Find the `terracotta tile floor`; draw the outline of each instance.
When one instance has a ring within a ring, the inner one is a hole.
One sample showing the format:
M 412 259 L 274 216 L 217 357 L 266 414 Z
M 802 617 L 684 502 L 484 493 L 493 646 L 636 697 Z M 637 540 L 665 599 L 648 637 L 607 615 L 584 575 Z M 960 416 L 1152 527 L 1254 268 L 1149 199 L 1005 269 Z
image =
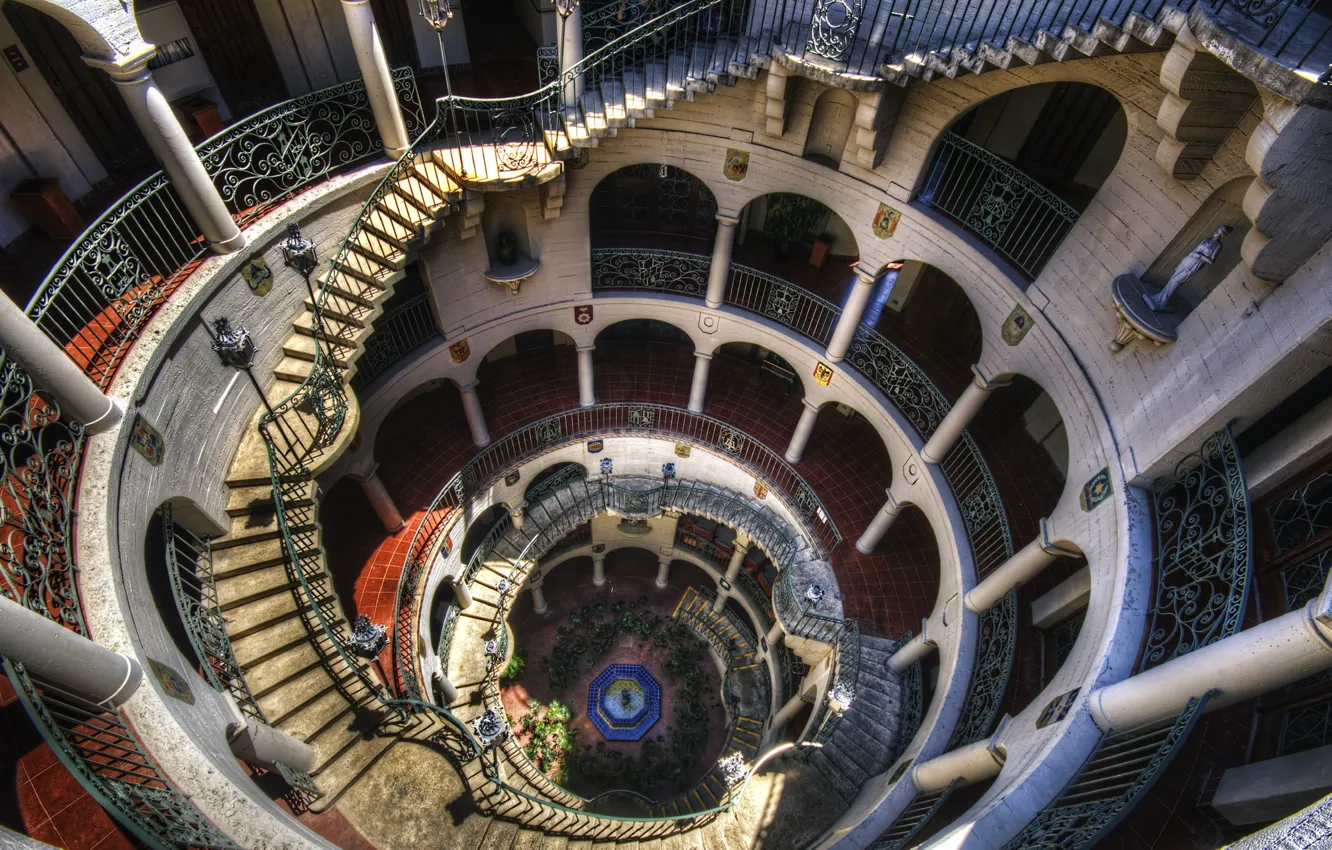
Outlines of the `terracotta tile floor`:
M 20 833 L 65 850 L 131 850 L 138 846 L 84 789 L 60 762 L 29 719 L 8 678 L 0 675 L 0 762 L 7 767 L 0 779 L 0 823 Z

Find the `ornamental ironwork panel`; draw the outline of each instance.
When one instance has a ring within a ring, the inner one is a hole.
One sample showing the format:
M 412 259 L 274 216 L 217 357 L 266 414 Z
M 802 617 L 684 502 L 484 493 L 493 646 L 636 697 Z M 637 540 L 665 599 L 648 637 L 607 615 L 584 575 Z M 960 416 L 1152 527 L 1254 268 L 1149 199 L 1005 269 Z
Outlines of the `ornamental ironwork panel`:
M 537 52 L 537 60 L 538 82 L 541 87 L 559 77 L 559 50 L 558 45 L 538 45 Z
M 1238 454 L 1228 428 L 1206 439 L 1200 451 L 1178 463 L 1173 480 L 1158 483 L 1154 488 L 1153 501 L 1156 526 L 1156 588 L 1151 623 L 1140 669 L 1148 669 L 1235 633 L 1241 624 L 1250 582 L 1252 551 L 1252 532 L 1248 494 Z
M 1016 653 L 1017 627 L 1017 588 L 1012 588 L 1000 603 L 981 614 L 979 621 L 978 650 L 965 703 L 960 718 L 947 747 L 949 751 L 986 738 L 990 735 L 997 720 L 1010 677 Z
M 1277 755 L 1281 756 L 1309 750 L 1332 743 L 1332 701 L 1325 701 L 1291 710 L 1283 717 Z
M 901 687 L 902 708 L 898 730 L 891 752 L 891 757 L 884 762 L 890 764 L 897 761 L 918 732 L 924 714 L 921 661 L 917 661 L 906 668 L 899 676 L 899 683 Z M 889 657 L 908 643 L 913 637 L 912 630 L 907 630 L 903 637 L 893 644 L 888 653 Z
M 1173 720 L 1125 732 L 1105 735 L 1074 778 L 1055 801 L 1036 816 L 1021 833 L 1005 845 L 1004 850 L 1082 850 L 1093 847 L 1113 829 L 1150 789 L 1171 761 L 1201 715 L 1208 696 L 1191 699 L 1181 714 Z
M 948 401 L 917 365 L 881 334 L 862 323 L 858 328 L 846 358 L 848 363 L 883 392 L 924 438 L 932 434 L 950 408 Z
M 1279 554 L 1332 530 L 1332 471 L 1326 471 L 1309 482 L 1287 493 L 1279 500 L 1268 506 L 1267 511 L 1277 548 Z
M 593 251 L 592 266 L 592 290 L 643 289 L 700 297 L 706 293 L 709 261 L 705 256 L 673 251 L 655 250 L 598 249 Z
M 852 52 L 864 8 L 861 0 L 817 0 L 813 12 L 813 18 L 805 48 L 806 52 L 837 62 L 845 61 Z

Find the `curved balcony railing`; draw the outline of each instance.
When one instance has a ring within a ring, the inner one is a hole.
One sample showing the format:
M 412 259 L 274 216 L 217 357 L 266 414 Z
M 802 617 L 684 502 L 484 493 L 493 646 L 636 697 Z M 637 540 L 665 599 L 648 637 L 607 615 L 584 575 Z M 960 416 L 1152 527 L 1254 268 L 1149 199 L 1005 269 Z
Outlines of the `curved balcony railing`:
M 436 338 L 442 338 L 431 309 L 429 294 L 423 294 L 405 302 L 393 310 L 385 313 L 375 320 L 372 334 L 366 341 L 364 353 L 358 362 L 356 374 L 352 377 L 351 386 L 358 391 L 389 370 L 395 364 L 416 349 Z
M 1029 281 L 1034 281 L 1080 216 L 1076 209 L 1008 161 L 952 132 L 945 132 L 940 139 L 916 200 L 943 213 L 977 237 L 1010 263 Z
M 187 214 L 168 178 L 161 171 L 140 183 L 87 228 L 58 261 L 28 304 L 27 315 L 102 387 L 106 387 L 143 326 L 207 252 L 207 244 Z M 304 95 L 245 118 L 195 148 L 235 221 L 243 227 L 307 187 L 368 161 L 384 152 L 362 81 L 356 80 Z M 397 69 L 392 74 L 409 130 L 418 133 L 424 126 L 421 102 L 411 69 Z

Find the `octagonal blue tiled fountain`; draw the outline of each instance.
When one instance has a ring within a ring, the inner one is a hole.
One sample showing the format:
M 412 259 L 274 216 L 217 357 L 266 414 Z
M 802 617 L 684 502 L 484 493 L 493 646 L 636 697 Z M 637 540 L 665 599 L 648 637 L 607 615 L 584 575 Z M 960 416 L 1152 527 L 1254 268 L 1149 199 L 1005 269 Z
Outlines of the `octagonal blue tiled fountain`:
M 613 664 L 608 667 L 590 683 L 588 691 L 588 714 L 592 722 L 607 740 L 616 741 L 640 740 L 660 718 L 661 689 L 659 685 L 643 666 L 635 664 Z

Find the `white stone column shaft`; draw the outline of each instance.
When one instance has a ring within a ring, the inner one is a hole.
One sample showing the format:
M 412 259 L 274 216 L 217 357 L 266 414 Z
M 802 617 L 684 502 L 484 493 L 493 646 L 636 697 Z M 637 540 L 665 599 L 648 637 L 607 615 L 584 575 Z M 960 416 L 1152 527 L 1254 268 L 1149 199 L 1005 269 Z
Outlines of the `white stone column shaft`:
M 246 239 L 237 226 L 166 97 L 157 86 L 147 66 L 148 55 L 130 64 L 121 66 L 84 58 L 90 66 L 103 69 L 111 76 L 150 148 L 158 159 L 190 217 L 202 233 L 213 251 L 222 255 L 245 248 Z
M 341 0 L 357 62 L 363 78 L 368 100 L 387 153 L 393 159 L 400 158 L 411 145 L 388 64 L 369 0 Z
M 464 610 L 471 607 L 474 603 L 473 595 L 467 585 L 463 582 L 455 579 L 452 587 L 460 609 Z
M 275 771 L 278 763 L 297 770 L 308 772 L 314 765 L 315 754 L 313 748 L 304 741 L 253 718 L 248 718 L 228 724 L 226 734 L 229 747 L 234 756 L 253 766 Z
M 594 370 L 593 353 L 596 345 L 578 345 L 577 350 L 577 365 L 580 405 L 584 407 L 590 407 L 596 405 L 594 378 Z
M 845 356 L 852 342 L 874 288 L 877 278 L 857 265 L 855 269 L 856 279 L 830 339 L 826 353 L 827 357 L 834 362 L 840 362 Z
M 479 448 L 489 444 L 490 438 L 481 406 L 476 390 L 479 383 L 475 380 L 470 383 L 459 387 L 463 408 L 473 442 Z
M 433 680 L 438 686 L 444 701 L 445 706 L 453 704 L 459 699 L 460 693 L 459 689 L 455 686 L 447 676 L 437 672 L 434 676 Z
M 512 524 L 515 529 L 522 529 L 525 521 L 525 509 L 527 505 L 525 501 L 523 501 L 514 506 L 509 512 L 509 516 Z
M 803 409 L 785 454 L 785 459 L 790 463 L 795 464 L 800 462 L 810 439 L 817 419 L 819 408 L 806 400 L 802 400 Z
M 0 654 L 14 662 L 22 663 L 29 674 L 40 682 L 94 703 L 121 704 L 133 694 L 142 680 L 143 672 L 136 660 L 100 645 L 0 594 Z
M 950 410 L 921 451 L 921 458 L 930 463 L 938 463 L 951 451 L 961 437 L 963 432 L 979 411 L 993 390 L 1008 385 L 1008 381 L 993 381 L 984 377 L 977 367 L 972 366 L 974 381 L 969 384 L 960 399 Z
M 0 348 L 28 374 L 36 388 L 49 392 L 59 406 L 62 416 L 83 424 L 90 433 L 96 434 L 109 429 L 121 420 L 123 412 L 66 354 L 63 350 L 40 330 L 6 294 L 0 292 Z
M 570 80 L 564 76 L 584 59 L 583 48 L 583 30 L 581 16 L 581 8 L 575 6 L 567 19 L 557 20 L 557 25 L 560 29 L 559 54 L 560 71 L 565 83 L 563 94 L 563 104 L 566 109 L 578 108 L 578 100 L 584 92 L 584 80 L 581 74 Z
M 1013 588 L 1026 583 L 1044 570 L 1057 558 L 1075 556 L 1077 552 L 1055 545 L 1050 539 L 1047 519 L 1042 518 L 1040 522 L 1040 534 L 969 591 L 963 599 L 967 609 L 975 613 L 980 613 L 992 608 Z
M 770 646 L 775 647 L 784 639 L 785 632 L 782 628 L 780 621 L 775 621 L 773 625 L 768 631 L 765 638 Z
M 1191 699 L 1213 689 L 1217 690 L 1206 705 L 1208 711 L 1224 708 L 1284 686 L 1332 667 L 1332 631 L 1318 623 L 1312 615 L 1316 599 L 1303 608 L 1267 621 L 1097 691 L 1090 698 L 1091 715 L 1102 730 L 1126 730 L 1179 715 Z
M 537 614 L 543 614 L 548 612 L 549 608 L 542 585 L 536 585 L 531 587 L 531 592 L 533 603 L 533 611 Z
M 800 711 L 805 704 L 798 689 L 797 691 L 779 710 L 775 716 L 772 723 L 771 728 L 775 730 L 779 729 L 794 718 Z
M 405 523 L 391 495 L 375 471 L 371 471 L 368 475 L 360 479 L 360 486 L 386 531 L 392 533 L 399 531 Z
M 961 784 L 966 785 L 993 778 L 998 775 L 1005 761 L 1004 754 L 993 746 L 992 739 L 984 739 L 945 753 L 915 766 L 912 770 L 912 781 L 922 793 L 935 793 L 943 791 L 956 779 L 962 779 Z
M 928 624 L 926 620 L 922 625 L 920 633 L 916 635 L 889 658 L 888 663 L 890 670 L 899 674 L 913 664 L 926 658 L 938 647 L 928 634 Z
M 691 385 L 688 407 L 689 411 L 700 414 L 704 408 L 711 360 L 713 355 L 695 352 L 695 365 Z
M 718 223 L 710 265 L 705 300 L 706 307 L 716 309 L 724 303 L 729 276 L 735 231 L 739 218 L 717 213 L 716 218 Z
M 605 572 L 605 553 L 593 553 L 593 581 L 594 585 L 599 587 L 604 585 L 606 581 Z
M 855 544 L 857 550 L 864 554 L 871 554 L 880 542 L 901 511 L 903 506 L 896 498 L 890 489 L 886 490 L 887 499 Z
M 655 584 L 658 589 L 665 589 L 669 584 L 672 559 L 669 555 L 661 555 L 659 558 L 659 566 Z

